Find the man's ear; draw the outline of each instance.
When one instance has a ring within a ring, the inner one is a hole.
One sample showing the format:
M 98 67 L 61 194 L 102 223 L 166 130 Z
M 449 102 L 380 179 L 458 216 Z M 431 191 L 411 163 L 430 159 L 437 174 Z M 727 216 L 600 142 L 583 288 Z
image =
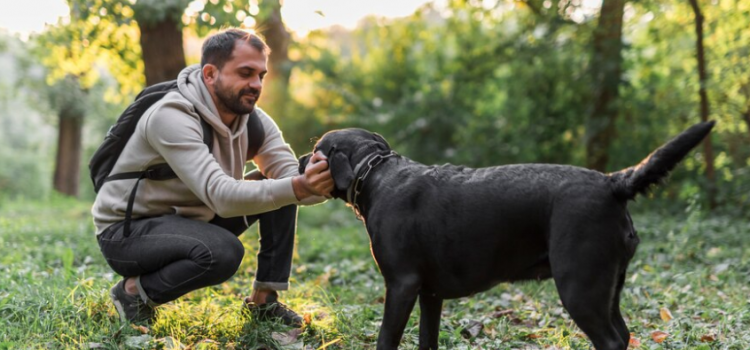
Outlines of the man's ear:
M 202 76 L 203 80 L 206 85 L 213 86 L 214 83 L 217 75 L 218 75 L 218 70 L 216 66 L 212 64 L 205 64 L 202 68 Z
M 348 158 L 342 152 L 334 152 L 328 159 L 329 166 L 331 173 L 331 175 L 334 181 L 336 189 L 340 191 L 346 191 L 352 183 L 355 176 Z
M 305 169 L 312 155 L 312 153 L 308 153 L 306 154 L 301 156 L 298 160 L 299 164 L 298 171 L 300 175 L 304 174 Z

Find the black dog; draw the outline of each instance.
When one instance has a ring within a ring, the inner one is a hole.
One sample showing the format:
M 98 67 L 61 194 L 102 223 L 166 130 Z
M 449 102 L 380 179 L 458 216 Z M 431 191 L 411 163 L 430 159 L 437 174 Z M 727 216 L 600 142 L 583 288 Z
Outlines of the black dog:
M 543 164 L 519 164 L 476 169 L 453 165 L 427 166 L 395 154 L 380 135 L 361 129 L 346 129 L 327 132 L 313 148 L 327 155 L 335 186 L 332 196 L 346 201 L 364 221 L 371 240 L 372 253 L 385 280 L 386 290 L 385 311 L 376 349 L 394 349 L 398 347 L 406 324 L 418 296 L 421 310 L 419 349 L 436 349 L 438 345 L 439 322 L 443 300 L 467 296 L 490 288 L 500 282 L 553 278 L 564 306 L 572 318 L 598 350 L 625 350 L 629 345 L 629 331 L 621 315 L 619 304 L 627 267 L 639 242 L 627 209 L 627 202 L 665 178 L 678 162 L 711 131 L 714 121 L 694 125 L 655 151 L 638 165 L 608 175 L 575 166 Z M 310 155 L 300 158 L 300 170 L 304 170 Z

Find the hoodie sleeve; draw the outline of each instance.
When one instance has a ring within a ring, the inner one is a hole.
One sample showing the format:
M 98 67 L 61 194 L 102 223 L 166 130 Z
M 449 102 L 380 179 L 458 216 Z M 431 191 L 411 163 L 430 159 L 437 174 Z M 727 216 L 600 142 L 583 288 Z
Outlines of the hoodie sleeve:
M 223 217 L 231 217 L 243 215 L 252 215 L 277 209 L 284 206 L 298 202 L 293 191 L 290 178 L 284 178 L 255 181 L 237 180 L 225 173 L 202 140 L 202 128 L 198 117 L 189 106 L 178 103 L 167 103 L 143 118 L 148 118 L 145 123 L 138 123 L 145 126 L 144 134 L 149 144 L 163 157 L 184 184 L 206 205 L 213 211 Z

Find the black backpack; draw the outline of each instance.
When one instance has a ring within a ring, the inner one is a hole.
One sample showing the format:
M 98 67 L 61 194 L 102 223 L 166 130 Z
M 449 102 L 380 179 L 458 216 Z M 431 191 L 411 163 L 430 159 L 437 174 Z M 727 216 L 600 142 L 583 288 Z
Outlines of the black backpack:
M 167 163 L 149 166 L 145 171 L 128 172 L 116 174 L 110 174 L 117 160 L 134 131 L 137 124 L 143 114 L 155 103 L 171 91 L 179 91 L 176 80 L 156 84 L 146 88 L 137 95 L 135 99 L 119 117 L 115 124 L 111 126 L 102 143 L 93 155 L 89 162 L 90 175 L 96 192 L 108 181 L 126 179 L 138 179 L 131 191 L 125 217 L 125 236 L 129 236 L 129 225 L 132 213 L 132 208 L 139 183 L 143 178 L 157 181 L 173 179 L 178 177 Z M 248 153 L 251 157 L 255 155 L 264 141 L 265 135 L 261 122 L 255 111 L 250 114 L 247 122 L 248 136 Z M 201 118 L 201 123 L 203 130 L 203 140 L 211 153 L 213 144 L 213 131 L 210 125 Z

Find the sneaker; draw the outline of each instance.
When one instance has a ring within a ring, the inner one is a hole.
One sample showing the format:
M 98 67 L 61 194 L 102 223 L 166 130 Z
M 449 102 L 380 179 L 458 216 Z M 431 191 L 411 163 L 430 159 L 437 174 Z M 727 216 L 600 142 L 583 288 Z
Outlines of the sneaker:
M 110 292 L 110 296 L 115 306 L 120 317 L 123 322 L 129 322 L 138 324 L 147 323 L 155 319 L 155 309 L 147 304 L 139 295 L 131 295 L 126 292 L 124 286 L 124 279 L 111 288 Z
M 246 298 L 244 302 L 245 309 L 248 310 L 255 320 L 264 321 L 278 321 L 288 326 L 296 328 L 301 328 L 303 324 L 303 319 L 295 312 L 282 303 L 277 300 L 278 298 L 276 294 L 271 294 L 266 297 L 266 302 L 262 304 L 257 304 Z

